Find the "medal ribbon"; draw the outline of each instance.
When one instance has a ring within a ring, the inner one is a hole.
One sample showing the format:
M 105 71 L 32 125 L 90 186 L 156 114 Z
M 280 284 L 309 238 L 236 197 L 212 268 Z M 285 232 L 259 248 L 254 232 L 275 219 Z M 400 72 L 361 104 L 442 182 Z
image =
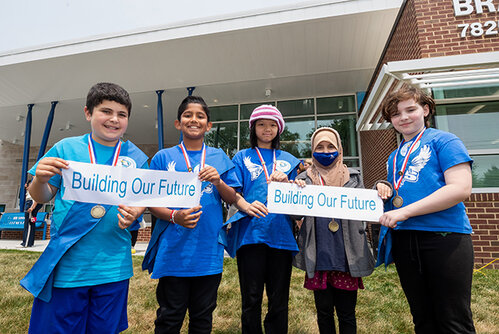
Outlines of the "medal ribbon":
M 191 166 L 189 157 L 186 149 L 184 145 L 183 140 L 179 145 L 181 149 L 186 163 L 187 169 L 188 167 L 188 172 L 192 172 L 193 170 L 192 166 Z M 201 156 L 200 170 L 201 170 L 205 167 L 206 151 L 206 147 L 204 143 L 203 142 L 203 146 Z
M 410 147 L 403 162 L 402 167 L 400 173 L 401 173 L 400 177 L 397 182 L 396 180 L 397 158 L 398 155 L 401 148 L 405 142 L 405 140 L 404 139 L 398 148 L 393 160 L 393 178 L 394 188 L 398 195 L 398 189 L 400 188 L 402 180 L 405 174 L 405 172 L 410 155 L 412 152 L 414 148 L 421 138 L 426 129 L 426 126 L 418 135 L 415 140 Z
M 90 133 L 88 137 L 88 149 L 89 151 L 90 161 L 93 165 L 97 163 L 95 152 L 94 141 L 92 138 L 92 133 Z M 114 151 L 113 157 L 111 161 L 111 166 L 116 166 L 117 164 L 121 149 L 121 142 L 119 139 L 115 146 Z
M 268 173 L 268 171 L 266 167 L 266 164 L 258 148 L 259 147 L 255 147 L 257 153 L 263 168 L 267 183 L 270 182 L 270 177 Z M 276 168 L 276 159 L 275 148 L 273 151 L 273 168 L 272 172 L 275 172 Z

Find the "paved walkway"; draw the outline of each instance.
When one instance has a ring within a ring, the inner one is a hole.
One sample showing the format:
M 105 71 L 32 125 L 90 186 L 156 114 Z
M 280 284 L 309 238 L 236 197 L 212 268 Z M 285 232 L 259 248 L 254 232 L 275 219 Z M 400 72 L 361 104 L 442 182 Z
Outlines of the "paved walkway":
M 12 249 L 30 251 L 39 252 L 43 252 L 49 241 L 50 240 L 35 240 L 33 247 L 22 247 L 20 244 L 21 240 L 0 239 L 0 249 Z M 136 252 L 135 256 L 144 256 L 148 243 L 146 242 L 137 242 L 135 246 Z M 224 257 L 229 257 L 228 253 L 224 252 Z
M 22 247 L 20 244 L 21 240 L 0 239 L 0 249 L 12 249 L 30 251 L 39 252 L 43 252 L 49 241 L 50 240 L 35 240 L 33 247 Z M 140 256 L 144 256 L 148 243 L 144 242 L 137 242 L 135 247 L 136 251 L 136 255 Z

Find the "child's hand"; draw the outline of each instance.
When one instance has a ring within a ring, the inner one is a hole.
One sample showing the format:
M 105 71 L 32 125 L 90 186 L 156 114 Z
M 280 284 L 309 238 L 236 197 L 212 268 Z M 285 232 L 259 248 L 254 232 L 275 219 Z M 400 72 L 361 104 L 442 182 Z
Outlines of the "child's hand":
M 265 217 L 268 213 L 268 210 L 266 206 L 262 203 L 256 200 L 248 206 L 245 211 L 248 215 L 253 216 L 251 217 L 261 218 Z
M 390 197 L 392 196 L 392 188 L 387 185 L 381 182 L 377 183 L 376 187 L 378 191 L 378 195 L 381 199 L 385 200 Z
M 52 157 L 48 157 L 41 159 L 38 163 L 35 173 L 38 182 L 43 183 L 48 183 L 51 177 L 57 174 L 62 175 L 61 168 L 68 169 L 68 162 L 60 158 Z
M 405 208 L 401 208 L 401 209 L 394 210 L 386 212 L 380 217 L 379 222 L 384 226 L 391 228 L 393 228 L 397 227 L 397 222 L 401 222 L 406 220 L 411 217 L 410 216 L 406 214 L 406 212 Z
M 303 188 L 307 185 L 306 184 L 305 180 L 300 180 L 296 179 L 293 181 L 291 181 L 299 186 L 299 187 Z
M 198 206 L 188 209 L 187 209 L 175 211 L 173 218 L 175 224 L 177 224 L 184 227 L 192 229 L 196 227 L 197 223 L 199 220 L 202 213 L 202 211 L 198 211 L 203 207 L 199 206 Z
M 132 207 L 123 205 L 119 205 L 118 207 L 118 211 L 119 213 L 117 214 L 118 220 L 118 224 L 121 229 L 125 229 L 129 227 L 143 212 L 145 208 L 136 207 Z
M 286 174 L 280 171 L 276 170 L 270 176 L 270 181 L 281 182 L 288 182 L 288 178 Z
M 220 176 L 218 172 L 214 167 L 210 166 L 205 166 L 199 173 L 199 179 L 202 181 L 206 181 L 210 182 L 217 187 L 220 183 Z

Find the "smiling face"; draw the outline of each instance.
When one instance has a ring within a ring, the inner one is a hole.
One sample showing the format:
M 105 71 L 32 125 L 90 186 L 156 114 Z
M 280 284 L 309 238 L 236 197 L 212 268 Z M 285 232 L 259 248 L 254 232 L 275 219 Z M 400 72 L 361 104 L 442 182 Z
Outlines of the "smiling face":
M 391 115 L 391 122 L 395 129 L 400 133 L 401 133 L 406 141 L 410 140 L 420 132 L 421 132 L 425 125 L 424 119 L 429 113 L 429 109 L 426 104 L 424 107 L 417 103 L 416 103 L 414 99 L 409 99 L 399 102 L 397 106 L 397 111 Z
M 99 143 L 106 146 L 114 146 L 125 132 L 128 125 L 128 117 L 129 113 L 126 106 L 114 101 L 104 100 L 100 104 L 94 107 L 91 113 L 86 106 L 84 109 L 86 119 L 90 122 L 92 131 L 92 139 Z
M 208 118 L 201 104 L 195 103 L 189 103 L 187 107 L 180 117 L 180 120 L 175 120 L 175 127 L 182 132 L 184 139 L 191 140 L 196 140 L 203 139 L 206 132 L 210 130 L 212 126 L 212 123 L 208 121 Z
M 337 151 L 337 150 L 333 144 L 331 142 L 327 141 L 320 141 L 322 142 L 318 143 L 314 151 L 314 152 L 321 153 L 332 153 Z
M 255 133 L 257 138 L 257 146 L 263 148 L 272 148 L 272 143 L 273 139 L 277 136 L 278 132 L 278 125 L 276 121 L 268 119 L 257 119 L 254 125 L 255 129 Z

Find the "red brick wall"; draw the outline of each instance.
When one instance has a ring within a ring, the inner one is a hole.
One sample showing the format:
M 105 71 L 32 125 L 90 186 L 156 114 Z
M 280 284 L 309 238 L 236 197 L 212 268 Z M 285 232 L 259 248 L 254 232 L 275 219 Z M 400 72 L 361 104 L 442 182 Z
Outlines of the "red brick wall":
M 23 235 L 23 231 L 21 230 L 14 230 L 16 231 L 10 230 L 6 230 L 8 231 L 1 231 L 1 239 L 16 240 L 20 240 L 21 242 Z M 43 231 L 35 231 L 35 240 L 42 240 L 43 238 Z M 46 236 L 48 240 L 50 237 L 49 233 L 49 229 L 48 227 Z
M 421 58 L 421 52 L 420 41 L 417 18 L 418 14 L 415 9 L 413 1 L 408 1 L 401 16 L 391 39 L 388 43 L 388 47 L 382 61 L 385 64 L 390 61 L 417 59 Z
M 363 178 L 364 186 L 368 189 L 372 188 L 376 181 L 382 179 L 386 180 L 386 162 L 390 153 L 397 148 L 397 143 L 394 129 L 388 129 L 390 130 L 367 131 L 360 131 L 360 138 L 362 150 L 362 158 Z
M 472 236 L 475 254 L 475 267 L 481 267 L 493 260 L 499 258 L 499 194 L 490 194 L 472 194 L 470 198 L 465 204 L 474 232 Z M 499 261 L 497 261 L 486 268 L 494 268 L 499 269 Z
M 138 234 L 137 241 L 138 242 L 148 242 L 151 236 L 151 226 L 147 226 L 146 228 L 140 229 Z
M 499 50 L 499 34 L 487 36 L 473 37 L 468 33 L 466 37 L 461 38 L 461 29 L 458 24 L 479 22 L 483 25 L 488 20 L 497 22 L 499 18 L 498 12 L 490 13 L 484 8 L 484 14 L 476 14 L 476 10 L 470 15 L 455 17 L 452 0 L 408 0 L 404 8 L 391 39 L 387 43 L 387 49 L 382 60 L 384 64 L 390 61 L 404 60 L 475 53 L 488 52 Z M 499 194 L 472 194 L 469 200 L 465 202 L 474 232 L 473 239 L 475 251 L 475 266 L 479 267 L 499 257 Z M 367 187 L 371 187 L 377 179 L 386 177 L 385 163 L 389 153 L 396 147 L 396 138 L 391 129 L 381 131 L 364 131 L 360 133 L 364 182 Z M 495 263 L 487 268 L 499 268 L 499 263 Z M 493 1 L 496 11 L 499 2 Z
M 455 17 L 454 10 L 451 0 L 414 0 L 414 8 L 416 12 L 421 58 L 427 58 L 454 55 L 496 51 L 499 50 L 499 34 L 476 37 L 471 36 L 469 29 L 466 38 L 460 37 L 462 28 L 457 27 L 460 24 L 470 24 L 479 21 L 482 25 L 487 21 L 491 20 L 497 23 L 499 16 L 497 12 L 490 13 L 485 7 L 482 14 L 476 14 L 476 9 L 469 15 Z M 493 1 L 496 9 L 498 5 L 497 1 Z M 474 1 L 472 1 L 474 9 Z

